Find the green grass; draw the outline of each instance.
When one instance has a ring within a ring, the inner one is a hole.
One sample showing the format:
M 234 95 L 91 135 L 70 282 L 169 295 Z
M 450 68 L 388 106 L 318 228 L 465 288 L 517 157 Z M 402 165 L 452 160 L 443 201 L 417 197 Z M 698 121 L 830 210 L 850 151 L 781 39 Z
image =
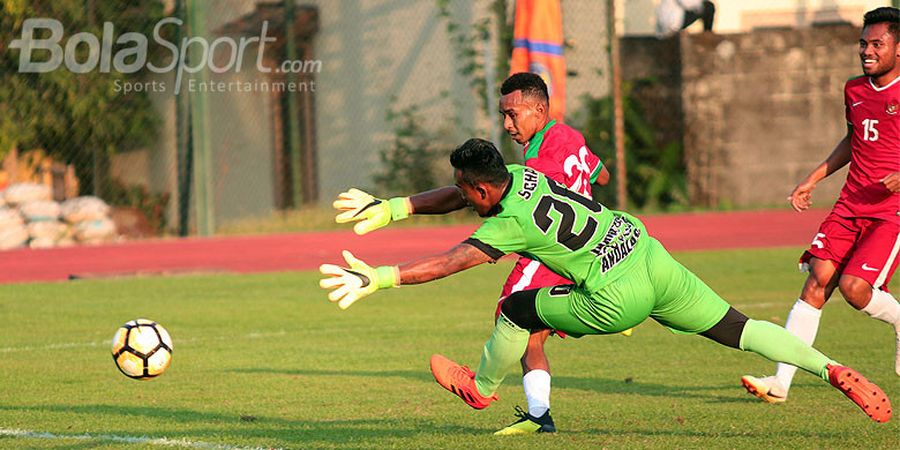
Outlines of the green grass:
M 519 374 L 512 373 L 500 390 L 501 400 L 482 412 L 473 411 L 432 381 L 427 360 L 436 351 L 474 366 L 490 330 L 495 298 L 510 263 L 482 267 L 432 284 L 380 292 L 342 312 L 327 302 L 314 273 L 119 279 L 0 286 L 0 431 L 0 448 L 160 448 L 112 440 L 116 437 L 148 437 L 227 446 L 354 449 L 369 448 L 771 448 L 897 448 L 900 420 L 875 425 L 838 392 L 812 375 L 798 373 L 789 403 L 767 406 L 746 394 L 738 383 L 741 374 L 770 374 L 774 366 L 761 357 L 724 348 L 700 337 L 675 336 L 650 321 L 637 328 L 633 337 L 613 336 L 549 341 L 548 348 L 554 373 L 553 414 L 561 433 L 546 436 L 494 437 L 491 433 L 511 421 L 513 405 L 524 404 Z M 752 317 L 782 322 L 803 281 L 794 264 L 798 249 L 682 253 L 675 255 L 732 303 Z M 900 403 L 900 384 L 893 372 L 893 334 L 889 327 L 862 316 L 836 297 L 826 308 L 816 346 L 834 358 L 858 368 Z M 119 324 L 145 316 L 163 323 L 174 337 L 175 358 L 167 373 L 154 381 L 136 382 L 117 373 L 107 345 Z M 52 434 L 55 438 L 9 437 L 9 429 Z

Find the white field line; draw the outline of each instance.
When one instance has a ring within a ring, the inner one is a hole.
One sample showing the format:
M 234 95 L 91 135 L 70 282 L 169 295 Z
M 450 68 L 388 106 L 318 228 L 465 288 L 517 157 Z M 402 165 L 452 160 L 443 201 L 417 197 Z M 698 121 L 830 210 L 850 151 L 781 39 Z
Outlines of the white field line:
M 144 436 L 139 437 L 107 434 L 92 434 L 88 433 L 76 434 L 57 434 L 46 432 L 0 428 L 0 437 L 7 437 L 33 439 L 64 440 L 106 441 L 129 444 L 144 444 L 168 447 L 180 447 L 219 450 L 263 450 L 263 447 L 244 447 L 221 444 L 216 444 L 199 441 L 192 441 L 185 439 L 172 439 L 164 437 L 156 438 Z
M 71 342 L 50 344 L 34 346 L 0 347 L 0 354 L 6 353 L 53 350 L 90 347 L 106 347 L 111 346 L 111 339 L 106 341 L 88 342 Z M 219 341 L 241 339 L 258 339 L 282 336 L 288 333 L 284 330 L 269 332 L 253 332 L 240 336 L 216 336 L 181 339 L 175 342 L 175 346 L 178 347 L 185 344 L 189 345 L 193 343 L 213 341 Z

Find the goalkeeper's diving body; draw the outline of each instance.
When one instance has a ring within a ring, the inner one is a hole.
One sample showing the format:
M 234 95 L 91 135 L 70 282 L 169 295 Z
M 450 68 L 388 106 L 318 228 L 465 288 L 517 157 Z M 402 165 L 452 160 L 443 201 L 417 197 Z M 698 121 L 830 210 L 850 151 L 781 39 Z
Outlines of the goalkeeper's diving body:
M 503 128 L 516 143 L 522 145 L 524 164 L 588 198 L 592 197 L 592 187 L 607 185 L 610 175 L 600 159 L 587 146 L 581 133 L 570 127 L 551 119 L 548 88 L 540 76 L 533 73 L 516 73 L 507 78 L 501 85 L 498 108 L 503 120 Z M 405 198 L 395 198 L 383 202 L 360 190 L 354 189 L 341 193 L 334 203 L 336 209 L 344 211 L 335 218 L 339 223 L 356 222 L 353 228 L 356 233 L 361 235 L 413 214 L 444 214 L 467 207 L 456 186 L 452 185 L 413 196 L 418 204 L 426 204 L 426 211 L 415 209 Z M 551 382 L 552 376 L 544 345 L 551 333 L 564 337 L 564 333 L 554 330 L 536 330 L 531 334 L 521 361 L 523 392 L 528 406 L 525 410 L 516 407 L 518 420 L 494 433 L 500 435 L 555 432 L 557 428 L 550 413 Z M 502 286 L 496 307 L 492 312 L 494 321 L 500 313 L 502 302 L 514 292 L 573 283 L 538 262 L 524 256 L 520 256 Z M 621 332 L 626 336 L 631 334 L 631 329 Z
M 472 138 L 453 152 L 450 158 L 460 196 L 485 220 L 481 226 L 467 239 L 445 253 L 394 266 L 371 267 L 344 251 L 349 269 L 326 263 L 319 268 L 326 277 L 320 281 L 321 288 L 333 288 L 328 297 L 343 309 L 379 289 L 436 280 L 514 252 L 538 260 L 575 284 L 514 292 L 502 305 L 501 312 L 475 372 L 442 356 L 431 356 L 431 370 L 437 382 L 475 409 L 483 409 L 499 398 L 495 393 L 507 373 L 523 355 L 530 331 L 553 328 L 574 336 L 618 333 L 651 318 L 676 333 L 701 335 L 726 346 L 758 354 L 770 360 L 794 365 L 830 383 L 858 405 L 874 422 L 887 422 L 892 415 L 890 401 L 881 389 L 854 370 L 835 362 L 781 327 L 768 322 L 750 319 L 729 305 L 695 275 L 676 261 L 634 216 L 604 206 L 572 192 L 530 168 L 505 163 L 491 142 Z M 417 209 L 440 206 L 420 204 L 415 195 L 409 199 Z

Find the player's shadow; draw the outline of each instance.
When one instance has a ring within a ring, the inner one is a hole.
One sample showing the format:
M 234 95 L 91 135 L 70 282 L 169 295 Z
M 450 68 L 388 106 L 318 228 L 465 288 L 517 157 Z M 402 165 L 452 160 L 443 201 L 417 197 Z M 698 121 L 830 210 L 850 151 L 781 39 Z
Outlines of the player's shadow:
M 90 419 L 90 423 L 99 424 L 144 418 L 161 423 L 155 428 L 160 431 L 148 433 L 147 426 L 153 426 L 154 422 L 146 421 L 141 427 L 140 437 L 178 439 L 189 441 L 204 441 L 197 446 L 226 446 L 225 442 L 254 440 L 260 442 L 272 442 L 273 438 L 290 448 L 319 448 L 351 443 L 376 442 L 380 439 L 408 438 L 421 435 L 424 429 L 431 433 L 453 435 L 465 434 L 482 435 L 491 432 L 491 428 L 476 428 L 418 418 L 403 417 L 396 418 L 330 420 L 289 419 L 259 415 L 250 416 L 236 412 L 232 414 L 201 411 L 183 408 L 167 408 L 152 406 L 123 406 L 99 404 L 86 405 L 38 405 L 22 406 L 0 405 L 0 411 L 19 411 L 83 415 Z M 97 437 L 92 445 L 97 446 L 97 441 L 110 440 L 133 433 L 101 429 L 102 425 L 65 432 L 58 432 L 60 436 L 72 435 L 77 436 L 91 435 Z
M 655 397 L 694 398 L 719 403 L 755 403 L 760 401 L 746 393 L 739 383 L 714 384 L 699 386 L 684 386 L 680 385 L 647 383 L 639 380 L 583 377 L 573 377 L 562 375 L 554 375 L 553 384 L 555 388 L 584 390 L 610 394 L 625 394 Z M 715 394 L 721 390 L 721 395 Z M 798 384 L 803 386 L 807 384 Z
M 732 383 L 698 386 L 683 386 L 671 384 L 662 384 L 648 383 L 632 379 L 628 380 L 594 377 L 577 377 L 561 375 L 554 375 L 553 384 L 555 388 L 583 390 L 609 394 L 629 394 L 654 397 L 693 398 L 719 403 L 756 403 L 760 400 L 746 394 L 738 382 Z M 396 377 L 433 384 L 433 377 L 425 370 L 343 370 L 315 369 L 300 368 L 294 369 L 251 368 L 230 369 L 231 372 L 249 374 L 258 373 L 297 376 L 346 377 L 361 377 L 365 378 L 376 377 L 391 378 Z M 825 385 L 801 383 L 796 385 L 807 387 L 821 387 Z M 507 376 L 507 382 L 517 376 Z M 725 392 L 720 395 L 715 393 L 719 391 Z
M 230 372 L 250 374 L 254 373 L 269 374 L 275 374 L 295 376 L 349 377 L 394 377 L 405 378 L 411 380 L 429 382 L 434 380 L 431 375 L 426 369 L 418 370 L 380 370 L 376 371 L 362 370 L 339 370 L 317 369 L 307 369 L 303 368 L 293 369 L 253 368 L 230 369 Z
M 724 430 L 720 429 L 708 431 L 701 431 L 685 429 L 678 430 L 666 429 L 639 429 L 635 428 L 625 429 L 618 428 L 614 429 L 592 428 L 582 430 L 574 434 L 582 434 L 590 436 L 601 436 L 605 435 L 610 437 L 635 436 L 640 438 L 665 437 L 708 438 L 715 439 L 720 442 L 724 439 L 732 438 L 739 439 L 745 439 L 755 434 L 744 430 Z M 789 430 L 779 430 L 778 435 L 780 439 L 791 438 L 816 439 L 836 439 L 844 435 L 844 432 L 833 432 L 819 429 L 807 431 Z

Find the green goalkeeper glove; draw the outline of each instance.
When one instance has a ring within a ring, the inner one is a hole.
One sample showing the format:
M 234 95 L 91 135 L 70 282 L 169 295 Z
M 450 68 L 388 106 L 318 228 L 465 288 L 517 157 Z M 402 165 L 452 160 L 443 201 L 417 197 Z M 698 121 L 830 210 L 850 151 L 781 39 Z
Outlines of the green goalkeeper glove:
M 352 188 L 348 191 L 340 194 L 338 200 L 333 202 L 333 207 L 338 210 L 343 211 L 335 217 L 336 223 L 345 223 L 353 221 L 359 221 L 353 228 L 356 234 L 362 235 L 383 227 L 391 222 L 407 218 L 411 212 L 412 207 L 408 197 L 397 197 L 386 200 L 376 198 L 366 192 Z
M 319 269 L 322 274 L 329 277 L 320 280 L 320 287 L 324 289 L 336 288 L 327 295 L 331 302 L 337 302 L 341 310 L 346 309 L 358 300 L 380 289 L 399 286 L 399 271 L 397 266 L 381 266 L 374 268 L 356 258 L 348 251 L 344 250 L 342 254 L 350 268 L 345 268 L 330 264 L 322 264 Z

